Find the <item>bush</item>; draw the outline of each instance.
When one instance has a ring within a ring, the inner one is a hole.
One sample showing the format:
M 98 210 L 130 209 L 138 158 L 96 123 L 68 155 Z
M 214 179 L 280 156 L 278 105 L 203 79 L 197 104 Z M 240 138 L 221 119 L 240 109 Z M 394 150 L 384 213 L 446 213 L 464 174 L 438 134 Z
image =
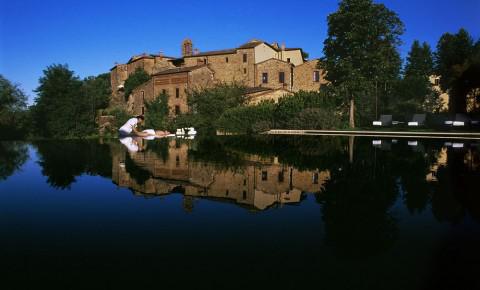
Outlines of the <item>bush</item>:
M 225 111 L 215 124 L 218 129 L 227 132 L 245 134 L 257 133 L 269 130 L 274 127 L 274 122 L 275 104 L 272 102 L 263 102 L 254 106 L 246 106 L 229 109 Z
M 301 129 L 301 128 L 291 126 L 291 120 L 298 116 L 302 111 L 308 108 L 321 108 L 327 111 L 330 111 L 332 115 L 337 111 L 337 107 L 335 103 L 335 99 L 325 93 L 317 92 L 309 92 L 301 91 L 289 96 L 287 96 L 280 99 L 276 107 L 275 114 L 275 120 L 278 128 Z
M 316 129 L 320 130 L 335 129 L 342 127 L 342 123 L 338 115 L 335 115 L 335 113 L 330 112 L 323 108 L 307 108 L 302 111 L 295 117 L 289 121 L 288 126 L 289 128 L 302 129 Z

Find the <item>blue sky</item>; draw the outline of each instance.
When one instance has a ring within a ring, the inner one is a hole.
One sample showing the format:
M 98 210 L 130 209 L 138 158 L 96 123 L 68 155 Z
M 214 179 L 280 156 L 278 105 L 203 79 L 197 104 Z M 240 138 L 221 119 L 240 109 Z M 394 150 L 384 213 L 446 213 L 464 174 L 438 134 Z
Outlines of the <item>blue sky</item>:
M 180 56 L 180 42 L 186 37 L 190 37 L 196 47 L 202 51 L 235 47 L 253 38 L 263 39 L 269 42 L 285 42 L 287 46 L 304 48 L 313 57 L 320 57 L 327 32 L 326 17 L 337 9 L 338 0 L 294 1 L 183 1 L 179 0 L 165 1 L 108 1 L 76 0 L 52 1 L 0 0 L 0 73 L 12 81 L 19 84 L 28 95 L 31 104 L 35 96 L 34 90 L 38 85 L 38 80 L 46 66 L 55 63 L 66 63 L 81 77 L 107 72 L 117 62 L 126 62 L 132 54 L 163 52 L 167 55 Z M 433 48 L 443 32 L 457 32 L 460 27 L 466 28 L 476 40 L 480 37 L 480 0 L 376 0 L 399 14 L 407 29 L 402 38 L 404 43 L 400 50 L 404 57 L 414 39 L 429 42 Z

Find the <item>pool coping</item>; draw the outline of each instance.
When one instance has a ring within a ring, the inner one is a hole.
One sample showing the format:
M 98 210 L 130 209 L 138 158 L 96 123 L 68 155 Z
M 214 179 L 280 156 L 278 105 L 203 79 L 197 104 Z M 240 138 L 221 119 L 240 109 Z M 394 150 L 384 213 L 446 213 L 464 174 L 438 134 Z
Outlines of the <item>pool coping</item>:
M 274 129 L 264 132 L 264 134 L 273 135 L 316 135 L 339 136 L 358 136 L 381 137 L 415 138 L 430 138 L 435 139 L 439 138 L 460 139 L 476 139 L 480 140 L 480 132 L 423 132 L 401 131 L 384 131 L 362 130 L 297 130 L 277 129 Z

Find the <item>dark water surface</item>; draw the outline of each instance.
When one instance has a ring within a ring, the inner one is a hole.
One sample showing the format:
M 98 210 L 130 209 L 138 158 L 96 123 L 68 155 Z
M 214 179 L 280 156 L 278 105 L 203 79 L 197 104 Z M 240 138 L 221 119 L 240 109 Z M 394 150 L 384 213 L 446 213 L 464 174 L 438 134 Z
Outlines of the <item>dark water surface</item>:
M 364 137 L 316 137 L 261 137 L 256 138 L 224 137 L 192 140 L 166 139 L 153 141 L 129 140 L 128 147 L 139 151 L 128 151 L 126 146 L 117 140 L 23 142 L 0 142 L 0 289 L 36 289 L 44 287 L 66 289 L 259 289 L 480 289 L 480 146 L 477 140 L 376 140 Z

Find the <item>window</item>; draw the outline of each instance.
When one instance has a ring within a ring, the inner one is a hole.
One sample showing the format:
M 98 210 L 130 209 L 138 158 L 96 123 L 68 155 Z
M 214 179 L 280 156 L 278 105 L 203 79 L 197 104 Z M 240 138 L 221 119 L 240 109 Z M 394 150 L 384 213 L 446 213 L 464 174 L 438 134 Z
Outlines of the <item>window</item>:
M 437 77 L 434 81 L 435 86 L 438 86 L 439 84 L 440 79 L 438 78 Z
M 245 200 L 247 197 L 247 192 L 245 191 L 243 191 L 243 199 Z
M 278 177 L 278 182 L 283 182 L 284 180 L 284 172 L 282 169 L 280 172 L 279 170 Z
M 229 61 L 228 57 L 225 58 L 226 63 L 230 62 Z
M 247 55 L 245 52 L 243 55 L 243 62 L 246 63 L 247 61 Z
M 290 63 L 291 62 L 290 58 L 287 58 L 287 63 Z
M 319 82 L 320 80 L 320 72 L 318 71 L 314 71 L 313 76 L 314 83 L 315 82 Z
M 244 70 L 244 74 L 248 73 L 247 72 L 247 69 L 246 68 L 242 69 Z
M 143 91 L 141 91 L 142 101 L 146 100 L 145 99 L 145 92 Z
M 175 108 L 175 115 L 179 115 L 181 113 L 180 108 L 180 106 L 176 105 Z
M 180 94 L 180 92 L 179 88 L 176 88 L 175 94 L 176 98 L 179 98 Z
M 208 59 L 206 57 L 204 60 L 204 64 L 207 64 L 208 63 Z
M 268 178 L 268 176 L 267 171 L 262 171 L 262 181 L 266 181 Z
M 144 115 L 144 108 L 143 105 L 141 109 L 143 109 L 141 111 L 143 112 L 140 114 Z
M 283 72 L 279 72 L 279 83 L 284 84 L 285 82 L 285 73 Z
M 166 92 L 166 89 L 162 89 L 162 94 L 164 95 L 168 94 Z
M 180 165 L 180 159 L 179 155 L 176 155 L 176 167 L 179 167 Z
M 267 84 L 268 82 L 268 73 L 262 73 L 262 83 Z
M 246 186 L 247 180 L 245 179 L 244 178 L 243 185 Z
M 312 178 L 313 180 L 313 184 L 318 184 L 319 179 L 319 175 L 318 173 L 314 173 Z
M 229 194 L 229 190 L 227 189 L 225 193 L 225 196 L 228 196 Z

